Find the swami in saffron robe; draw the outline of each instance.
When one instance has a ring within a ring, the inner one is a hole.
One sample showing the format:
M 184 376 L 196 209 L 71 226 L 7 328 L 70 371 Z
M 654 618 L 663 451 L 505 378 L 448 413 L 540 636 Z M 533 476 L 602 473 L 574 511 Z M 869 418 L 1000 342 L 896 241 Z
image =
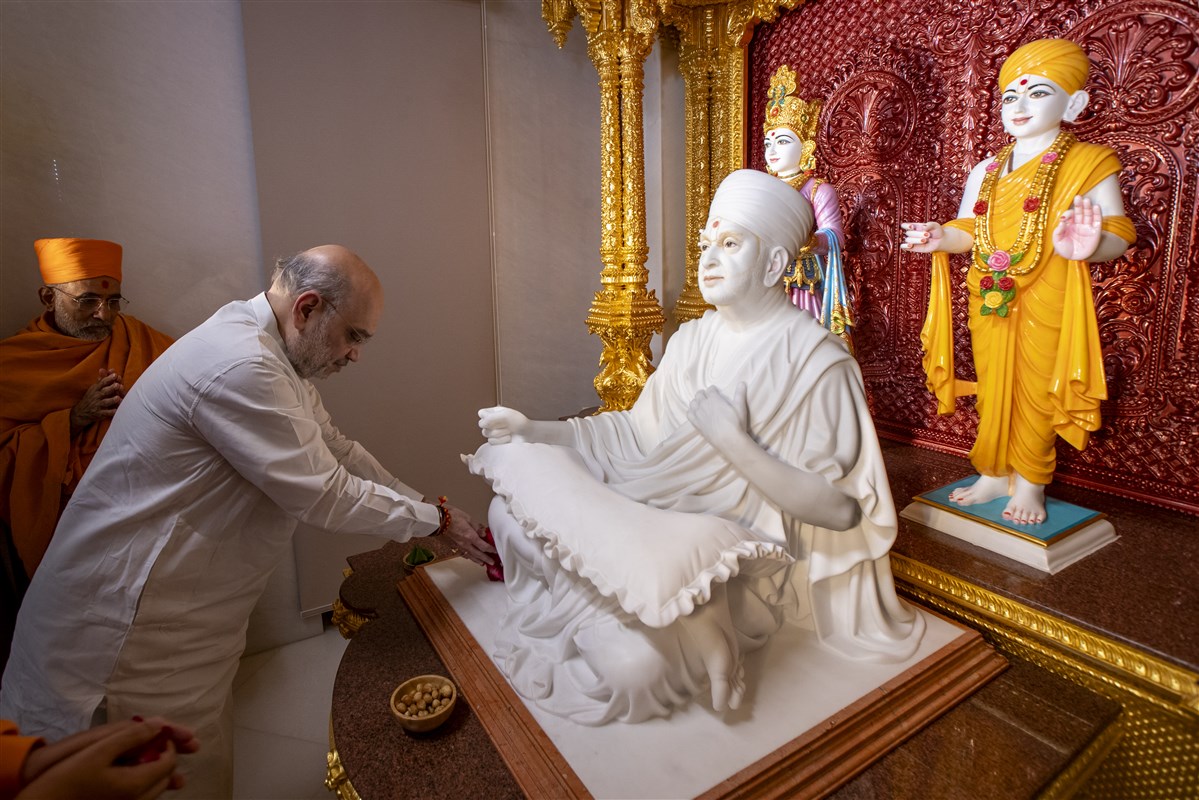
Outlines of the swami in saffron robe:
M 11 530 L 14 544 L 27 574 L 32 575 L 43 557 L 61 513 L 108 430 L 110 419 L 100 420 L 73 437 L 70 424 L 71 410 L 98 379 L 101 367 L 116 371 L 128 390 L 151 363 L 172 344 L 172 339 L 130 316 L 117 315 L 110 336 L 97 342 L 58 333 L 48 312 L 31 321 L 22 331 L 0 343 L 0 444 L 0 517 Z

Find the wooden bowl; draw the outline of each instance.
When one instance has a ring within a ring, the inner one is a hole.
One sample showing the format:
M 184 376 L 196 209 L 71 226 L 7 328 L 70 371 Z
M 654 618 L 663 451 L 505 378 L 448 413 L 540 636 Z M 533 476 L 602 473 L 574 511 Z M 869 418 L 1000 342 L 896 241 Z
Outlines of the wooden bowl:
M 410 679 L 402 683 L 393 691 L 390 701 L 390 707 L 393 714 L 405 730 L 415 732 L 425 732 L 433 730 L 442 724 L 449 718 L 457 699 L 457 690 L 453 682 L 439 675 L 422 675 Z M 410 707 L 416 705 L 416 700 L 412 701 L 405 712 L 401 712 L 402 699 L 408 694 L 416 695 L 418 687 L 430 685 L 435 689 L 439 703 L 437 707 L 423 709 L 428 712 L 426 716 L 419 716 L 419 709 Z M 446 686 L 450 690 L 447 697 L 443 690 Z

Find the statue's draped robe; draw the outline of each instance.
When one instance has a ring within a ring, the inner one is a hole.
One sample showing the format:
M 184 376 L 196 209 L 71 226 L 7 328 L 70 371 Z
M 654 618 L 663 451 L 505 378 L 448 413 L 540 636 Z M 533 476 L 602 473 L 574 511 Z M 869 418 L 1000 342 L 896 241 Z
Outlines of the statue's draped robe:
M 707 603 L 723 605 L 713 617 L 727 621 L 724 631 L 738 666 L 741 653 L 764 642 L 785 618 L 813 627 L 823 644 L 853 659 L 903 660 L 918 646 L 924 622 L 896 598 L 887 554 L 896 532 L 896 515 L 858 367 L 841 342 L 810 316 L 783 305 L 760 326 L 740 333 L 729 328 L 717 311 L 680 327 L 632 410 L 571 420 L 579 450 L 542 444 L 484 445 L 467 463 L 489 481 L 499 504 L 517 521 L 515 542 L 497 530 L 511 600 L 497 640 L 496 660 L 518 690 L 550 711 L 587 724 L 639 720 L 668 713 L 702 689 L 707 672 L 682 619 Z M 859 504 L 861 523 L 846 531 L 827 530 L 787 516 L 752 486 L 687 421 L 687 408 L 698 390 L 716 385 L 730 398 L 739 383 L 747 384 L 750 433 L 772 455 L 798 468 L 820 474 Z M 629 681 L 620 662 L 640 653 L 643 681 Z
M 979 281 L 987 274 L 971 267 L 967 277 L 970 331 L 977 381 L 978 434 L 969 458 L 981 475 L 1005 476 L 1014 471 L 1035 484 L 1049 484 L 1055 468 L 1055 435 L 1081 450 L 1100 425 L 1100 403 L 1107 397 L 1102 356 L 1088 264 L 1063 258 L 1055 253 L 1051 235 L 1062 213 L 1070 208 L 1077 194 L 1082 196 L 1122 168 L 1114 152 L 1105 146 L 1076 142 L 1061 163 L 1049 201 L 1050 209 L 1040 245 L 1040 261 L 1025 275 L 1014 275 L 1018 293 L 1007 317 L 980 314 Z M 939 413 L 952 413 L 955 395 L 970 394 L 970 385 L 954 380 L 948 260 L 944 254 L 934 254 L 933 285 L 928 316 L 922 334 L 929 388 L 937 396 Z M 1007 249 L 1015 239 L 1040 158 L 1034 158 L 998 180 L 990 212 L 994 246 Z M 1103 229 L 1131 242 L 1135 240 L 1134 226 L 1126 216 L 1104 217 Z M 955 220 L 947 224 L 974 235 L 974 218 Z
M 16 548 L 27 573 L 32 575 L 45 552 L 61 512 L 110 427 L 108 418 L 94 423 L 76 435 L 71 434 L 70 413 L 91 385 L 98 381 L 100 367 L 116 371 L 128 389 L 173 340 L 134 318 L 117 315 L 110 336 L 96 342 L 60 334 L 51 323 L 49 314 L 43 314 L 15 335 L 0 342 L 0 496 L 0 518 L 10 527 Z

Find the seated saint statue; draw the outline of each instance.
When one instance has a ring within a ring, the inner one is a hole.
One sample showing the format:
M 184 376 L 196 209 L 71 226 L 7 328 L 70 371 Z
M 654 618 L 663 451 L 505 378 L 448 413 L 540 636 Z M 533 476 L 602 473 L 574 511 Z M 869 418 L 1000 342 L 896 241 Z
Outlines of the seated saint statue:
M 801 193 L 813 206 L 816 231 L 784 272 L 782 284 L 795 305 L 817 317 L 825 327 L 842 337 L 852 349 L 851 331 L 854 324 L 849 288 L 845 280 L 842 253 L 844 237 L 838 194 L 831 183 L 815 175 L 817 127 L 822 100 L 803 101 L 797 96 L 796 72 L 784 64 L 772 76 L 763 126 L 766 169 Z
M 1121 164 L 1111 148 L 1079 141 L 1061 126 L 1080 116 L 1090 99 L 1083 88 L 1089 71 L 1089 58 L 1079 45 L 1064 39 L 1044 39 L 1022 45 L 1004 63 L 999 73 L 1000 115 L 1012 142 L 975 166 L 967 179 L 957 218 L 942 225 L 935 222 L 903 222 L 905 251 L 934 253 L 929 311 L 921 334 L 928 387 L 937 398 L 939 414 L 953 413 L 956 395 L 976 394 L 979 425 L 970 460 L 980 476 L 969 486 L 955 489 L 948 499 L 963 506 L 1009 497 L 1002 516 L 1015 524 L 1038 524 L 1046 520 L 1044 492 L 1055 471 L 1057 436 L 1081 451 L 1100 425 L 1100 402 L 1108 397 L 1088 263 L 1118 258 L 1135 239 L 1135 227 L 1125 214 L 1118 180 Z M 969 295 L 969 327 L 978 383 L 955 379 L 947 253 L 972 253 L 966 283 Z
M 533 421 L 511 408 L 481 409 L 480 426 L 488 441 L 464 461 L 496 492 L 488 518 L 504 567 L 508 602 L 492 656 L 518 692 L 549 712 L 589 725 L 663 717 L 709 692 L 713 711 L 739 708 L 746 688 L 743 658 L 788 622 L 813 629 L 820 644 L 850 659 L 885 661 L 908 659 L 919 644 L 924 620 L 896 597 L 888 553 L 896 533 L 896 514 L 857 364 L 841 341 L 809 314 L 798 313 L 777 285 L 785 268 L 812 233 L 811 204 L 785 183 L 757 170 L 738 170 L 722 181 L 700 239 L 699 280 L 704 299 L 716 309 L 680 327 L 631 410 L 557 421 Z

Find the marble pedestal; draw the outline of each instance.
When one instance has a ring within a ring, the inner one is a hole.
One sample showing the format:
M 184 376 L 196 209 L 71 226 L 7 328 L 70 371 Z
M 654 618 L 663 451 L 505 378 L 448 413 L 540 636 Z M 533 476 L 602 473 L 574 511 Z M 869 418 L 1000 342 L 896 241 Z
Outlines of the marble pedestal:
M 582 726 L 547 713 L 516 695 L 488 657 L 506 596 L 503 586 L 486 581 L 478 568 L 459 557 L 428 565 L 400 584 L 401 594 L 476 713 L 522 790 L 530 797 L 676 798 L 691 797 L 816 797 L 828 794 L 1000 672 L 1006 664 L 975 632 L 922 610 L 928 627 L 918 652 L 905 663 L 883 665 L 847 661 L 819 647 L 812 633 L 789 625 L 747 661 L 747 683 L 751 688 L 740 710 L 719 716 L 698 701 L 670 716 L 634 725 Z
M 965 541 L 1052 575 L 1118 539 L 1115 529 L 1102 513 L 1050 497 L 1046 497 L 1047 521 L 1034 525 L 1016 525 L 1003 519 L 1002 512 L 1008 501 L 1007 496 L 972 506 L 959 506 L 948 499 L 954 489 L 971 484 L 974 480 L 973 475 L 919 495 L 899 513 L 901 517 Z

